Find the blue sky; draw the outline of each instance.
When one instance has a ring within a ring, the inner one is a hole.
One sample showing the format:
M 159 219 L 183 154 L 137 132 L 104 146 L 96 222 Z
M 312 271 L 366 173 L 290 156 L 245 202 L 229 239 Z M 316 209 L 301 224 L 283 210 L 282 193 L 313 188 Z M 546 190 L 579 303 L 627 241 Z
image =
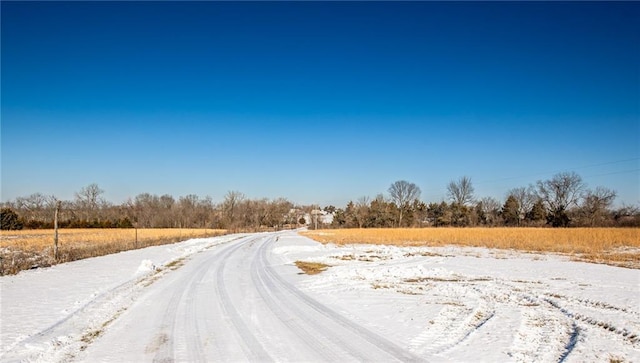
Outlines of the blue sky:
M 81 187 L 97 182 L 109 201 L 121 202 L 140 193 L 210 196 L 219 202 L 228 190 L 238 190 L 253 198 L 285 197 L 296 203 L 344 206 L 347 200 L 384 193 L 393 181 L 405 179 L 421 187 L 423 201 L 445 200 L 447 183 L 464 175 L 471 177 L 478 197 L 492 196 L 503 201 L 507 190 L 550 178 L 556 172 L 576 171 L 590 187 L 605 186 L 618 191 L 617 203 L 640 204 L 640 2 L 437 3 L 433 2 L 189 2 L 1 2 L 1 101 L 2 201 L 39 192 L 70 200 Z

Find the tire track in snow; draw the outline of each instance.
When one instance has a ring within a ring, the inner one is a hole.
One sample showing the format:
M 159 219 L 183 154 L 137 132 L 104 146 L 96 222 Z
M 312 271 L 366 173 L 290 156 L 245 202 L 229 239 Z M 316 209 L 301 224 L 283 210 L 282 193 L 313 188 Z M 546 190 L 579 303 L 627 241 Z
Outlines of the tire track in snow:
M 427 351 L 437 355 L 442 355 L 449 351 L 454 349 L 483 327 L 487 322 L 496 315 L 489 300 L 482 296 L 475 294 L 476 305 L 473 307 L 450 305 L 443 308 L 425 332 L 413 339 L 413 344 L 416 348 L 420 347 L 420 351 Z M 465 296 L 468 298 L 470 294 L 468 290 Z
M 522 315 L 525 319 L 517 335 L 524 337 L 523 339 L 515 338 L 512 356 L 522 356 L 522 351 L 528 351 L 528 355 L 523 359 L 527 361 L 534 357 L 546 356 L 542 360 L 549 360 L 550 346 L 556 346 L 554 360 L 564 361 L 568 358 L 580 340 L 584 329 L 591 327 L 599 328 L 609 336 L 618 338 L 637 349 L 640 342 L 640 336 L 626 328 L 617 328 L 613 323 L 609 323 L 584 313 L 579 313 L 566 307 L 561 303 L 579 305 L 593 310 L 594 312 L 613 311 L 634 317 L 640 315 L 635 311 L 594 300 L 588 300 L 550 293 L 543 290 L 536 296 L 522 292 L 521 288 L 503 280 L 493 281 L 510 295 L 520 297 L 510 303 L 516 303 L 522 306 Z M 559 334 L 558 325 L 566 327 L 560 336 Z M 539 342 L 538 346 L 532 351 L 531 342 Z M 533 294 L 539 289 L 531 286 L 529 288 Z M 539 311 L 531 315 L 532 310 Z
M 228 243 L 239 238 L 219 238 L 202 245 L 186 248 L 181 256 L 166 262 L 157 269 L 150 273 L 131 277 L 120 283 L 98 294 L 94 294 L 91 299 L 45 329 L 22 340 L 12 343 L 10 347 L 3 347 L 1 355 L 2 361 L 68 361 L 73 359 L 103 334 L 106 328 L 119 318 L 124 311 L 128 309 L 138 296 L 148 287 L 174 269 L 171 264 L 191 257 L 194 253 L 206 250 L 216 246 Z
M 300 302 L 304 304 L 337 324 L 359 336 L 374 346 L 390 355 L 390 356 L 402 361 L 423 361 L 423 359 L 400 347 L 388 340 L 376 334 L 346 318 L 327 307 L 303 292 L 281 277 L 268 262 L 267 253 L 267 248 L 274 242 L 273 238 L 269 239 L 260 247 L 259 256 L 265 274 L 287 291 Z
M 264 271 L 264 262 L 257 257 L 255 257 L 252 263 L 251 270 L 251 276 L 254 283 L 259 294 L 267 305 L 270 311 L 308 347 L 315 351 L 319 356 L 328 361 L 335 361 L 339 360 L 338 355 L 334 354 L 329 346 L 317 338 L 318 327 L 316 324 L 315 329 L 307 325 L 302 325 L 299 319 L 304 319 L 304 314 L 293 305 L 289 306 L 287 299 L 283 296 L 281 292 L 276 286 L 270 277 L 259 271 Z M 336 342 L 334 334 L 325 335 L 329 341 L 340 344 L 340 341 Z
M 588 315 L 578 313 L 562 306 L 560 302 L 548 296 L 556 297 L 568 302 L 575 300 L 598 311 L 603 310 L 617 310 L 631 314 L 634 312 L 624 309 L 618 309 L 608 304 L 569 298 L 553 294 L 546 293 L 536 297 L 528 294 L 521 294 L 522 299 L 526 302 L 523 306 L 528 311 L 535 310 L 539 311 L 535 318 L 531 318 L 529 324 L 521 328 L 518 334 L 526 337 L 523 346 L 530 345 L 530 341 L 539 341 L 541 345 L 537 347 L 538 354 L 549 353 L 549 348 L 555 339 L 557 350 L 556 357 L 559 362 L 565 361 L 570 355 L 579 341 L 582 331 L 590 327 L 597 329 L 612 337 L 618 338 L 637 349 L 639 339 L 637 334 L 633 333 L 625 328 L 621 329 Z M 559 333 L 558 326 L 565 326 L 563 336 L 554 336 L 554 333 Z M 531 326 L 545 326 L 545 330 L 535 333 L 536 329 L 531 329 Z
M 640 339 L 637 334 L 640 314 L 633 304 L 626 306 L 623 299 L 592 298 L 599 295 L 583 287 L 583 279 L 570 275 L 576 280 L 561 284 L 555 283 L 553 278 L 543 272 L 536 276 L 524 271 L 511 275 L 500 270 L 495 274 L 491 273 L 490 261 L 474 267 L 463 266 L 457 270 L 459 261 L 450 261 L 442 272 L 437 258 L 401 258 L 409 254 L 380 248 L 376 251 L 381 257 L 370 264 L 363 264 L 361 260 L 342 259 L 330 273 L 309 280 L 310 289 L 320 294 L 327 292 L 339 297 L 335 291 L 362 289 L 381 289 L 414 296 L 417 302 L 429 304 L 429 313 L 413 312 L 412 318 L 424 319 L 423 329 L 408 334 L 411 350 L 417 353 L 428 352 L 439 354 L 439 359 L 464 359 L 470 347 L 477 349 L 488 342 L 500 347 L 507 360 L 526 361 L 569 361 L 578 356 L 588 361 L 602 359 L 602 352 L 609 352 L 612 361 L 621 357 L 637 357 L 640 350 Z M 329 251 L 321 258 L 313 257 L 313 261 L 331 264 L 330 259 L 345 256 L 359 256 L 369 254 L 370 246 L 349 246 L 349 248 L 335 247 L 336 254 Z M 480 302 L 468 294 L 476 290 L 489 308 L 476 308 Z M 491 316 L 487 321 L 472 321 L 477 309 L 484 317 Z M 566 268 L 557 262 L 551 266 L 561 271 L 572 265 L 568 261 Z M 567 292 L 570 296 L 559 296 L 553 291 Z M 500 262 L 502 269 L 513 264 Z M 349 294 L 350 299 L 356 299 L 358 294 Z M 481 277 L 468 275 L 477 271 Z M 474 323 L 464 327 L 466 320 Z M 503 321 L 510 324 L 500 325 Z
M 210 267 L 210 263 L 203 263 L 198 268 L 194 274 L 187 275 L 188 279 L 178 280 L 174 285 L 181 287 L 174 291 L 165 311 L 162 325 L 163 329 L 159 336 L 161 339 L 154 340 L 160 342 L 159 346 L 155 347 L 156 353 L 153 359 L 153 363 L 167 363 L 175 361 L 174 344 L 177 319 L 180 303 L 186 296 L 192 296 L 194 290 L 193 287 L 196 282 L 200 282 Z M 195 345 L 188 349 L 193 360 L 198 361 L 204 356 L 200 345 Z M 212 262 L 219 257 L 217 255 L 206 261 Z M 187 302 L 187 309 L 191 309 L 191 304 Z M 187 339 L 188 342 L 199 339 Z
M 217 275 L 222 276 L 225 259 L 251 240 L 249 239 L 230 246 L 211 257 L 200 263 L 195 272 L 186 276 L 186 278 L 175 282 L 176 288 L 167 306 L 162 325 L 163 331 L 158 335 L 161 337 L 159 346 L 155 347 L 156 353 L 153 359 L 153 363 L 167 363 L 176 361 L 175 343 L 177 338 L 181 338 L 186 348 L 184 352 L 190 362 L 202 362 L 207 361 L 202 343 L 202 334 L 198 326 L 199 317 L 197 310 L 197 299 L 196 286 L 201 283 L 205 276 L 211 269 L 215 269 Z M 185 309 L 186 317 L 184 331 L 192 336 L 186 337 L 176 335 L 178 317 L 182 301 Z
M 321 358 L 326 361 L 339 361 L 342 357 L 333 350 L 337 347 L 359 361 L 367 361 L 373 358 L 364 354 L 356 347 L 349 344 L 349 339 L 342 339 L 336 331 L 318 321 L 313 321 L 309 311 L 304 311 L 295 304 L 291 304 L 296 298 L 281 287 L 277 286 L 277 282 L 267 269 L 267 263 L 262 252 L 270 241 L 266 241 L 256 252 L 251 269 L 252 279 L 260 295 L 274 315 L 301 340 Z
M 186 317 L 185 322 L 187 331 L 191 331 L 195 333 L 195 339 L 186 339 L 186 350 L 189 363 L 190 362 L 205 362 L 207 361 L 203 347 L 202 340 L 202 329 L 200 329 L 198 309 L 195 301 L 197 297 L 194 286 L 195 286 L 201 282 L 200 279 L 197 284 L 193 284 L 191 288 L 193 292 L 187 295 L 193 297 L 187 301 L 186 308 Z
M 558 361 L 562 356 L 566 357 L 571 352 L 566 348 L 573 348 L 577 342 L 577 332 L 572 321 L 562 314 L 533 296 L 514 293 L 513 302 L 519 306 L 520 314 L 522 319 L 508 354 L 519 362 L 542 361 Z
M 557 303 L 550 305 L 549 301 L 526 295 L 522 297 L 522 289 L 501 279 L 469 278 L 460 275 L 454 279 L 420 277 L 388 283 L 388 288 L 393 288 L 400 292 L 415 292 L 422 296 L 426 290 L 415 287 L 422 281 L 432 281 L 445 290 L 443 296 L 459 296 L 464 296 L 467 302 L 471 293 L 475 296 L 476 306 L 465 306 L 447 302 L 436 319 L 431 320 L 425 331 L 412 338 L 410 345 L 415 352 L 429 352 L 441 356 L 445 356 L 472 336 L 494 317 L 500 319 L 505 307 L 512 308 L 519 312 L 522 319 L 521 325 L 508 352 L 509 356 L 529 362 L 532 357 L 547 357 L 540 360 L 566 360 L 579 342 L 582 335 L 582 329 L 578 323 L 583 322 L 599 327 L 626 339 L 634 345 L 638 336 L 627 329 L 616 329 L 610 324 L 560 307 Z M 613 311 L 636 315 L 634 311 L 596 301 L 567 298 L 567 301 L 574 301 L 598 311 Z M 483 293 L 485 283 L 494 287 Z M 527 284 L 528 288 L 537 291 L 538 287 Z M 400 261 L 395 265 L 403 265 Z M 495 304 L 501 306 L 496 309 Z
M 30 361 L 39 359 L 52 360 L 51 354 L 58 356 L 61 354 L 65 355 L 64 360 L 72 359 L 74 348 L 80 350 L 85 349 L 87 343 L 83 341 L 83 333 L 100 332 L 102 328 L 109 324 L 125 310 L 130 303 L 129 299 L 164 273 L 163 269 L 151 274 L 137 277 L 123 282 L 97 295 L 77 309 L 47 328 L 21 341 L 14 343 L 11 349 L 0 355 L 3 361 Z M 80 327 L 78 334 L 67 336 L 70 326 Z M 38 353 L 34 353 L 33 347 L 42 346 Z
M 605 332 L 609 336 L 618 338 L 631 345 L 637 349 L 639 340 L 638 335 L 625 328 L 616 328 L 612 323 L 608 323 L 589 315 L 576 312 L 562 305 L 561 301 L 565 303 L 576 303 L 592 309 L 596 311 L 611 310 L 631 315 L 636 315 L 633 311 L 600 302 L 575 298 L 548 293 L 544 293 L 538 296 L 527 294 L 519 294 L 524 301 L 522 315 L 527 317 L 527 311 L 539 311 L 534 318 L 528 318 L 528 324 L 523 324 L 518 334 L 527 338 L 521 340 L 521 346 L 531 345 L 532 340 L 540 342 L 536 350 L 538 353 L 530 352 L 529 359 L 532 355 L 548 354 L 550 345 L 555 341 L 557 347 L 556 352 L 557 361 L 562 362 L 568 358 L 578 343 L 583 330 L 589 326 Z M 502 285 L 516 292 L 521 290 L 503 281 Z M 554 337 L 554 333 L 559 332 L 558 327 L 560 325 L 565 327 L 563 335 Z M 543 330 L 532 328 L 532 326 L 545 326 Z M 520 347 L 514 350 L 522 350 Z
M 597 302 L 569 298 L 565 296 L 561 296 L 556 294 L 545 294 L 547 297 L 542 299 L 568 317 L 573 319 L 578 322 L 582 322 L 590 325 L 594 327 L 602 328 L 606 332 L 618 336 L 627 342 L 637 347 L 640 342 L 640 334 L 632 331 L 626 328 L 617 328 L 614 323 L 607 322 L 591 316 L 571 310 L 565 306 L 563 307 L 560 302 L 561 301 L 567 304 L 571 304 L 577 302 L 597 311 L 604 310 L 613 310 L 617 312 L 632 315 L 638 315 L 634 312 L 626 309 L 615 307 L 611 305 Z M 554 300 L 553 298 L 559 299 Z
M 225 314 L 233 325 L 240 336 L 243 350 L 249 360 L 253 361 L 266 362 L 273 360 L 248 327 L 234 306 L 226 288 L 224 277 L 224 271 L 226 263 L 228 257 L 244 245 L 244 243 L 232 249 L 221 257 L 221 262 L 216 271 L 217 281 L 217 289 L 220 299 L 219 301 Z M 253 242 L 257 239 L 253 239 L 248 242 Z
M 99 306 L 103 305 L 125 295 L 129 295 L 138 290 L 140 286 L 145 287 L 153 283 L 165 273 L 164 265 L 153 273 L 132 278 L 96 295 L 90 300 L 50 326 L 17 344 L 36 344 L 36 341 L 45 339 L 48 337 L 54 337 L 58 335 L 56 332 L 61 330 L 73 320 L 87 320 L 86 316 L 94 315 L 93 310 L 97 310 Z M 220 242 L 205 245 L 202 249 L 205 250 L 221 244 Z M 168 261 L 166 264 L 182 259 L 186 258 L 190 255 L 188 254 L 173 261 Z M 228 243 L 238 238 L 236 238 L 223 242 L 222 243 Z
M 559 363 L 564 362 L 569 355 L 573 350 L 578 341 L 579 331 L 579 330 L 575 322 L 573 322 L 571 327 L 571 331 L 568 342 L 566 344 L 564 348 L 564 351 L 560 357 L 558 361 Z
M 156 353 L 153 359 L 153 363 L 165 363 L 175 361 L 175 343 L 176 335 L 175 333 L 180 304 L 187 297 L 193 295 L 194 285 L 202 280 L 208 269 L 208 264 L 202 264 L 186 281 L 180 280 L 175 285 L 187 286 L 180 289 L 176 289 L 172 295 L 164 315 L 164 319 L 162 324 L 163 330 L 156 341 L 161 343 L 156 348 Z M 203 354 L 202 347 L 198 344 L 190 346 L 188 350 L 190 354 L 191 361 L 202 361 Z M 192 319 L 191 313 L 192 311 L 192 304 L 187 301 L 186 306 L 188 319 Z M 198 342 L 198 339 L 187 339 L 188 343 Z

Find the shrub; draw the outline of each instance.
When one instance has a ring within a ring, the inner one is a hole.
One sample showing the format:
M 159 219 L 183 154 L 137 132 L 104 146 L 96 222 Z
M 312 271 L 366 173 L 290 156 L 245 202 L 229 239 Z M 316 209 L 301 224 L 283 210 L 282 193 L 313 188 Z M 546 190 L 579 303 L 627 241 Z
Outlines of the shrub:
M 16 212 L 9 208 L 4 208 L 0 211 L 1 217 L 1 224 L 0 229 L 5 230 L 20 230 L 23 228 L 23 224 Z

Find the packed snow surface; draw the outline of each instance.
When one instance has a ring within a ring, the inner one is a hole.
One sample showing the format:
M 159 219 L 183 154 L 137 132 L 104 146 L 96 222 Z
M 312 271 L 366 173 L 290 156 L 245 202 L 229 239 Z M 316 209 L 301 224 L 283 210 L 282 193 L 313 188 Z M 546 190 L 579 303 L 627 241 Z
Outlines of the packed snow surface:
M 68 263 L 0 278 L 0 361 L 68 362 L 73 361 L 97 362 L 290 361 L 448 361 L 535 362 L 640 361 L 640 271 L 574 261 L 559 256 L 477 248 L 445 247 L 429 248 L 364 245 L 323 245 L 291 232 L 245 234 L 193 240 Z M 294 265 L 296 261 L 320 262 L 332 267 L 317 275 L 305 275 Z

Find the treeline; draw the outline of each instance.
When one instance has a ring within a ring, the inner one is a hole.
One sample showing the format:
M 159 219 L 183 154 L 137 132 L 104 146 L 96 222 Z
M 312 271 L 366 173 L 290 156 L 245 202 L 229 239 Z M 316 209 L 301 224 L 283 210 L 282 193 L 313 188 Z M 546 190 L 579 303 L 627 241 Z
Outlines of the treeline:
M 177 199 L 170 195 L 157 195 L 143 193 L 121 204 L 112 204 L 102 198 L 104 191 L 96 184 L 87 185 L 75 194 L 75 200 L 65 201 L 38 193 L 16 199 L 2 204 L 2 229 L 24 229 L 53 228 L 54 209 L 59 205 L 59 226 L 63 228 L 206 228 L 245 231 L 274 230 L 308 225 L 312 228 L 344 228 L 505 226 L 545 226 L 558 227 L 601 226 L 640 227 L 640 208 L 633 206 L 612 207 L 617 192 L 604 187 L 589 189 L 577 173 L 560 173 L 547 180 L 542 180 L 533 185 L 508 190 L 504 202 L 491 197 L 476 197 L 471 178 L 465 177 L 450 182 L 447 186 L 448 201 L 426 203 L 420 200 L 421 189 L 415 184 L 400 179 L 388 188 L 387 195 L 380 194 L 373 199 L 362 197 L 347 204 L 344 208 L 295 205 L 286 199 L 249 199 L 236 190 L 228 192 L 221 203 L 214 203 L 210 197 L 202 198 L 192 194 Z
M 333 222 L 327 227 L 340 228 L 422 227 L 430 226 L 437 227 L 451 226 L 456 227 L 482 226 L 583 227 L 640 227 L 640 210 L 633 206 L 623 206 L 616 209 L 611 208 L 617 192 L 604 187 L 589 189 L 577 173 L 560 173 L 547 180 L 538 181 L 535 185 L 510 189 L 503 203 L 492 197 L 477 198 L 474 194 L 474 189 L 471 179 L 465 176 L 447 185 L 448 201 L 427 203 L 420 201 L 420 188 L 415 184 L 403 180 L 393 183 L 388 190 L 388 196 L 380 194 L 373 200 L 363 196 L 354 202 L 350 201 L 345 208 L 334 208 L 324 209 L 334 214 Z
M 73 201 L 60 201 L 53 196 L 47 196 L 37 193 L 2 204 L 2 230 L 52 228 L 56 206 L 60 205 L 58 226 L 64 228 L 203 228 L 253 231 L 288 228 L 294 228 L 305 222 L 303 217 L 316 207 L 312 206 L 296 206 L 285 198 L 248 200 L 242 193 L 234 191 L 228 192 L 221 203 L 214 203 L 210 197 L 201 198 L 195 195 L 182 196 L 177 199 L 170 195 L 157 195 L 143 193 L 121 204 L 111 204 L 103 198 L 104 191 L 96 184 L 91 184 L 76 193 Z

